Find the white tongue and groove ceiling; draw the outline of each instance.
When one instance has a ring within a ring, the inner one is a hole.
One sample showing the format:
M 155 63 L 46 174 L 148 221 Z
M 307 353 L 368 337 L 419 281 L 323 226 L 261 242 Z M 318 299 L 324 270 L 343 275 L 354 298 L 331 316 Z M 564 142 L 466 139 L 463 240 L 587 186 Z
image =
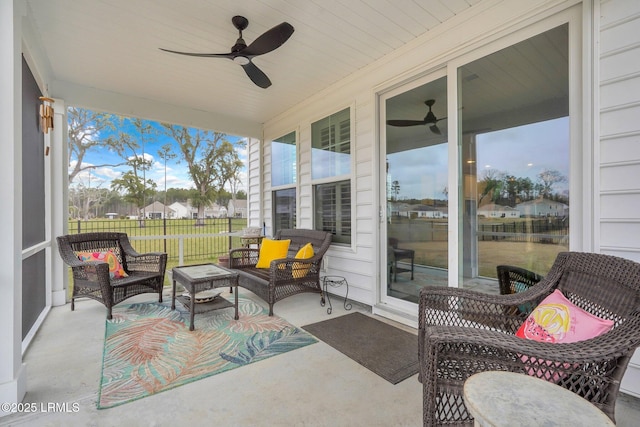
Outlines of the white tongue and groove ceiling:
M 390 53 L 481 1 L 479 0 L 77 0 L 27 0 L 33 27 L 43 49 L 53 82 L 67 83 L 146 99 L 177 106 L 237 117 L 256 123 L 263 123 L 325 88 Z M 161 52 L 159 48 L 191 52 L 228 53 L 239 36 L 230 19 L 240 14 L 250 21 L 242 36 L 248 45 L 264 32 L 286 20 L 296 30 L 285 44 L 270 53 L 256 57 L 252 60 L 272 81 L 272 87 L 262 89 L 252 83 L 240 66 L 227 59 L 190 57 Z

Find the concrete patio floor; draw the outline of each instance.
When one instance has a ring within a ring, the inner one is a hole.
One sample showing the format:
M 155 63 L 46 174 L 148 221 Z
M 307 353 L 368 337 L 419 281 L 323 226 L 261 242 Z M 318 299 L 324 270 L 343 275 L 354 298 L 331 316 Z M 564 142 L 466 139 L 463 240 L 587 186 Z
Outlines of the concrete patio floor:
M 422 424 L 422 388 L 415 375 L 396 385 L 392 385 L 323 342 L 318 343 L 110 409 L 98 410 L 96 404 L 101 367 L 106 310 L 103 305 L 91 300 L 76 301 L 76 311 L 71 312 L 69 305 L 53 308 L 25 356 L 27 368 L 28 388 L 25 402 L 40 404 L 67 403 L 71 412 L 43 412 L 15 414 L 0 418 L 0 426 L 211 426 L 418 426 Z M 346 314 L 341 299 L 333 298 L 333 313 L 328 315 L 325 307 L 319 306 L 319 295 L 301 294 L 275 304 L 274 312 L 297 327 Z M 640 425 L 640 399 L 622 394 L 618 399 L 617 416 L 618 426 L 627 427 Z M 125 302 L 152 301 L 153 295 L 139 295 Z M 369 308 L 355 303 L 351 309 L 367 313 Z M 265 304 L 249 292 L 241 289 L 240 294 Z M 380 318 L 414 334 L 414 329 Z M 169 300 L 169 292 L 165 291 L 165 300 Z

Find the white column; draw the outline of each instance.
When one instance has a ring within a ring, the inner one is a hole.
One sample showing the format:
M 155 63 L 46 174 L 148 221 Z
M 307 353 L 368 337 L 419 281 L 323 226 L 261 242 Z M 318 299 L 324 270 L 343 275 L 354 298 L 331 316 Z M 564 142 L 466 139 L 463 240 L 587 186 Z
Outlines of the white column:
M 66 106 L 63 100 L 56 99 L 54 105 L 54 128 L 51 134 L 51 146 L 50 150 L 51 160 L 50 176 L 51 182 L 51 202 L 50 211 L 52 251 L 51 264 L 51 278 L 52 282 L 51 295 L 51 302 L 53 306 L 65 305 L 68 286 L 68 270 L 59 255 L 56 237 L 67 234 L 68 200 L 68 149 L 66 137 L 67 132 L 66 113 Z
M 21 143 L 22 139 L 21 64 L 21 25 L 22 11 L 26 8 L 24 0 L 0 1 L 0 94 L 0 163 L 0 199 L 2 203 L 0 210 L 0 235 L 2 239 L 0 246 L 0 259 L 4 260 L 0 273 L 0 365 L 0 402 L 16 403 L 22 401 L 26 392 L 26 369 L 22 362 L 21 346 L 22 338 L 22 226 Z M 0 411 L 0 417 L 8 414 Z

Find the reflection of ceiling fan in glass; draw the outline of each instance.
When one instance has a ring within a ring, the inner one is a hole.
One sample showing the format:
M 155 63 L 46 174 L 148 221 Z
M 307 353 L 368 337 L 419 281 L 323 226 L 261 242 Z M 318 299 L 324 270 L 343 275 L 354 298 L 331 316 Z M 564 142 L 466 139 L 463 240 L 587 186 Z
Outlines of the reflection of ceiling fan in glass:
M 423 120 L 388 120 L 387 124 L 391 126 L 402 127 L 414 126 L 419 125 L 432 125 L 428 127 L 432 132 L 441 136 L 441 132 L 436 123 L 440 121 L 446 119 L 446 117 L 440 118 L 436 118 L 435 114 L 432 111 L 432 107 L 436 100 L 431 99 L 424 102 L 428 106 L 429 110 Z

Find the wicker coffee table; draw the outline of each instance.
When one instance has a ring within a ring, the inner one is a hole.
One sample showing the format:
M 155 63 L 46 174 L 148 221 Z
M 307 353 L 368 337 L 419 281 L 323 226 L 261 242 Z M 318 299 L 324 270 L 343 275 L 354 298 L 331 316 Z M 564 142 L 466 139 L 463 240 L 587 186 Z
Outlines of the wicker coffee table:
M 214 264 L 200 264 L 198 265 L 175 267 L 172 270 L 172 302 L 171 309 L 175 310 L 175 302 L 177 298 L 187 309 L 190 313 L 190 331 L 194 331 L 194 315 L 218 309 L 230 307 L 235 307 L 235 320 L 239 319 L 238 310 L 238 273 Z M 234 305 L 222 297 L 216 297 L 212 301 L 199 303 L 195 301 L 194 295 L 205 290 L 229 286 L 236 297 Z M 176 283 L 179 282 L 189 293 L 192 297 L 180 296 L 176 296 Z

